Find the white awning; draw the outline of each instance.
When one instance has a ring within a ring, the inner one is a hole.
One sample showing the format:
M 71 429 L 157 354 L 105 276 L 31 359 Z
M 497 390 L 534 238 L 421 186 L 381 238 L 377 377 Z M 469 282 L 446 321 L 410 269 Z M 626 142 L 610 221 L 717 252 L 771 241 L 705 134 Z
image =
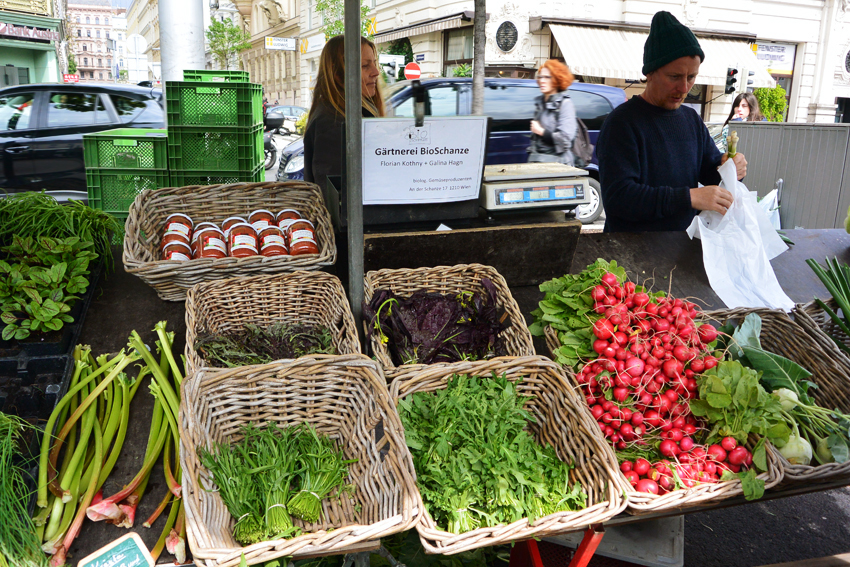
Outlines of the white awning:
M 637 81 L 643 78 L 642 72 L 644 44 L 648 34 L 644 32 L 581 26 L 551 24 L 551 32 L 572 72 L 579 75 Z M 696 84 L 725 86 L 727 68 L 733 67 L 755 72 L 750 78 L 753 88 L 775 86 L 775 82 L 758 61 L 748 42 L 725 39 L 698 38 L 706 57 L 701 65 Z
M 457 28 L 471 23 L 472 17 L 472 12 L 462 12 L 454 15 L 430 20 L 376 34 L 373 39 L 374 43 L 382 43 L 438 31 Z

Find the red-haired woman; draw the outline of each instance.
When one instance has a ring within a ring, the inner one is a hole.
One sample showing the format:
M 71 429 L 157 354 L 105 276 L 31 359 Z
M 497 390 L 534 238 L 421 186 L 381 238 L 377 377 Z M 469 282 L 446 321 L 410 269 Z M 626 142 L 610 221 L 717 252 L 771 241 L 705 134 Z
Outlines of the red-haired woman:
M 577 125 L 574 105 L 566 91 L 575 78 L 566 65 L 554 59 L 549 59 L 541 66 L 537 73 L 537 82 L 542 94 L 535 99 L 536 108 L 534 118 L 531 122 L 531 143 L 529 149 L 529 162 L 556 162 L 574 166 L 574 156 L 572 150 L 572 145 L 576 135 Z

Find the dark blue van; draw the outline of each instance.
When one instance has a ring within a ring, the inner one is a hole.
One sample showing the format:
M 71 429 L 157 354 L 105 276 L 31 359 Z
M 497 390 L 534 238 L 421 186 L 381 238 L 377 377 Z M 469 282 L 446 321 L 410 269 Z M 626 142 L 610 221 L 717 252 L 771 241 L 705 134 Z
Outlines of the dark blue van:
M 523 163 L 527 161 L 530 138 L 529 125 L 534 113 L 534 99 L 541 93 L 535 80 L 523 79 L 485 78 L 484 114 L 492 118 L 486 164 Z M 595 144 L 601 125 L 612 110 L 627 99 L 623 89 L 604 85 L 575 82 L 568 90 L 578 116 L 588 128 L 591 140 Z M 425 114 L 432 116 L 470 115 L 472 102 L 472 78 L 434 78 L 421 81 L 426 90 Z M 385 93 L 389 116 L 413 117 L 412 89 L 409 81 L 401 81 L 387 87 Z M 277 180 L 303 179 L 303 142 L 299 140 L 283 149 Z M 602 211 L 598 182 L 598 166 L 595 154 L 593 162 L 586 167 L 595 181 L 590 184 L 594 190 L 591 204 L 576 211 L 576 215 L 583 223 L 591 223 L 599 217 Z

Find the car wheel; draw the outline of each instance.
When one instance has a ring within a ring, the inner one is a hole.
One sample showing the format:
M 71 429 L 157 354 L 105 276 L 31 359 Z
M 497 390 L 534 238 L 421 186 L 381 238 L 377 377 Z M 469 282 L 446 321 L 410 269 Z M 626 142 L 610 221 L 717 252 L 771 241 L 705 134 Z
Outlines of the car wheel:
M 589 179 L 590 195 L 590 204 L 578 206 L 575 210 L 576 218 L 583 224 L 590 224 L 598 220 L 602 213 L 603 209 L 601 198 L 601 190 L 599 182 L 592 178 Z

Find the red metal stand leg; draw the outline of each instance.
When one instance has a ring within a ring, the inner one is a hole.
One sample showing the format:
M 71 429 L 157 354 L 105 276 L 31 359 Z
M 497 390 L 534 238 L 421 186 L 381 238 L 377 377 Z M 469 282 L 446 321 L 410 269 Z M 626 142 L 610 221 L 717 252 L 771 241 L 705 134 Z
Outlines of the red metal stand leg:
M 586 530 L 585 534 L 568 567 L 587 567 L 597 548 L 604 535 L 604 527 L 600 524 L 595 524 Z
M 542 561 L 536 540 L 526 540 L 515 543 L 511 551 L 510 559 L 509 563 L 510 567 L 543 567 Z

